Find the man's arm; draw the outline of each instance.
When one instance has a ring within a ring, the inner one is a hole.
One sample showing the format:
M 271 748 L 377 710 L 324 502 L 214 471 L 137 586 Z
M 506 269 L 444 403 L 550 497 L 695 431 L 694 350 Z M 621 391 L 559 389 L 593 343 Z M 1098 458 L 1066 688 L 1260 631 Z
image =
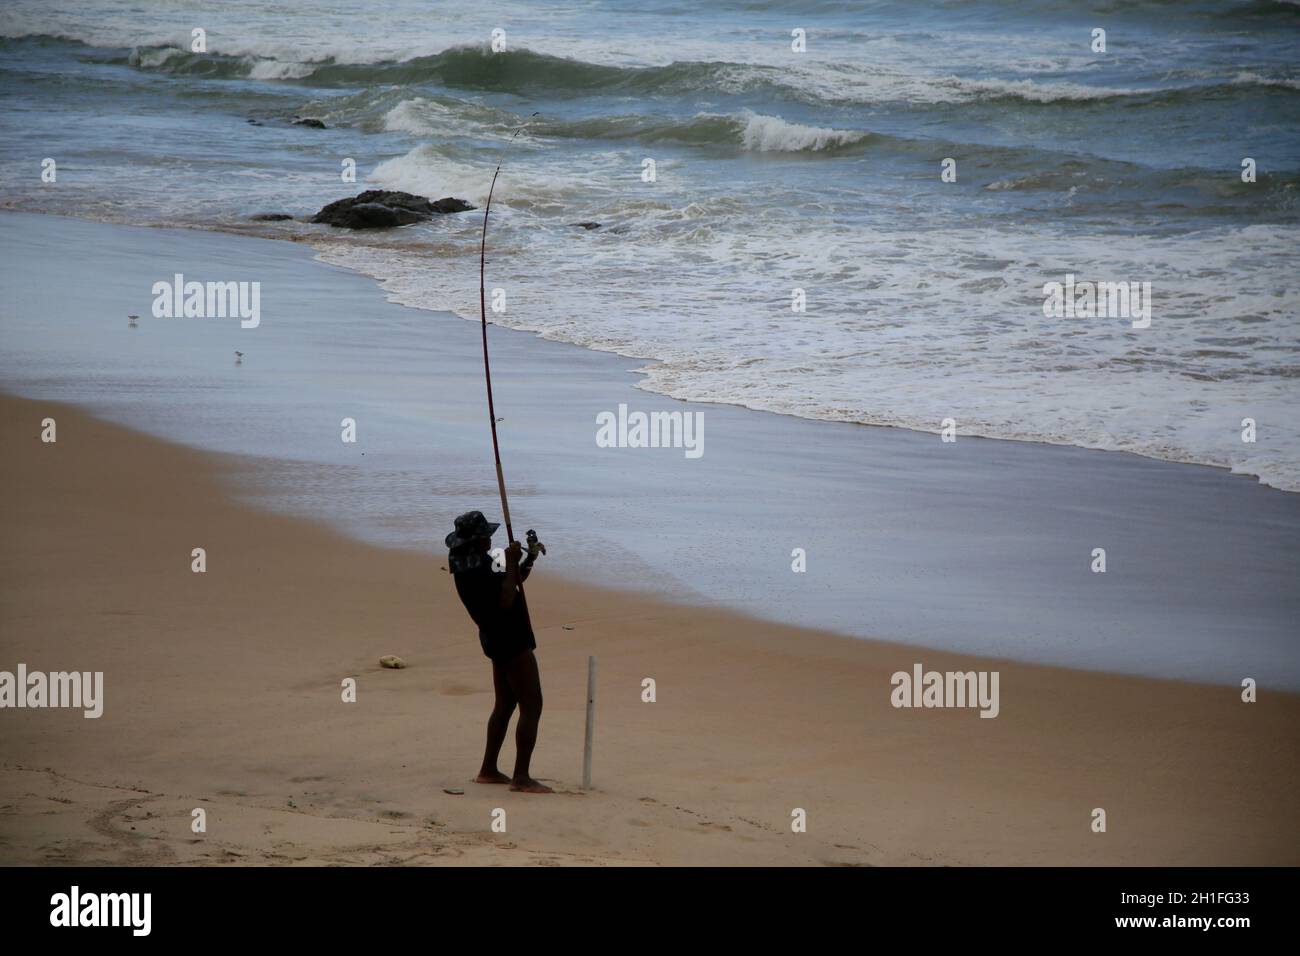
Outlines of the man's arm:
M 522 546 L 516 541 L 511 543 L 505 550 L 506 569 L 503 578 L 500 596 L 500 607 L 504 609 L 511 608 L 519 592 L 519 587 L 528 576 L 535 559 L 535 554 L 531 553 L 521 562 Z

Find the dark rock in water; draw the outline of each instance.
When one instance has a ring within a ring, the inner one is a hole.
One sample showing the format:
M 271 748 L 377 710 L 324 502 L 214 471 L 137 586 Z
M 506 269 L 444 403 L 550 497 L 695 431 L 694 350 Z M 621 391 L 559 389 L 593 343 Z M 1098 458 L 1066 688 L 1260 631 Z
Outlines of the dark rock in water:
M 257 126 L 261 126 L 264 124 L 259 120 L 252 118 L 250 118 L 245 121 L 249 124 Z
M 315 118 L 295 118 L 292 124 L 306 126 L 311 128 L 322 129 L 328 128 L 324 122 Z
M 593 221 L 587 221 L 585 222 L 581 222 L 573 223 L 572 225 L 588 230 L 592 230 L 601 228 L 601 224 Z
M 281 213 L 264 213 L 260 214 L 256 214 L 250 217 L 254 221 L 269 221 L 267 222 L 292 220 L 294 218 L 291 214 Z
M 352 229 L 383 228 L 405 225 L 420 221 L 429 217 L 405 208 L 385 205 L 378 203 L 356 203 L 348 209 L 346 223 L 330 223 L 334 225 L 344 225 Z
M 451 197 L 446 197 L 436 201 L 432 201 L 428 204 L 433 212 L 441 214 L 446 214 L 474 210 L 474 206 L 463 200 Z
M 435 214 L 444 214 L 469 210 L 476 208 L 465 201 L 451 197 L 431 201 L 423 197 L 400 191 L 368 190 L 356 196 L 338 200 L 323 207 L 310 221 L 342 228 L 362 229 L 398 226 L 429 219 Z

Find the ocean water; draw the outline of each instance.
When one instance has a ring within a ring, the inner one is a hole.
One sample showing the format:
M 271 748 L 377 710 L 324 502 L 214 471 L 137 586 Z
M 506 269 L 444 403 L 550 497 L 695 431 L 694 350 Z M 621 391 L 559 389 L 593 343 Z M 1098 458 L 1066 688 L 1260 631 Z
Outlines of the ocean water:
M 643 388 L 688 400 L 730 403 L 806 417 L 936 431 L 951 417 L 963 434 L 1068 444 L 1227 467 L 1288 491 L 1300 491 L 1300 71 L 1300 6 L 1286 2 L 830 2 L 648 2 L 504 3 L 314 0 L 297 4 L 7 0 L 0 13 L 0 208 L 254 233 L 311 242 L 324 260 L 374 276 L 396 302 L 477 319 L 477 218 L 470 213 L 376 234 L 351 234 L 302 222 L 250 223 L 257 212 L 309 216 L 325 203 L 374 185 L 483 203 L 495 163 L 504 158 L 490 237 L 489 285 L 506 290 L 506 309 L 493 322 L 645 360 Z M 1127 318 L 1045 318 L 1042 286 L 1070 275 L 1086 280 L 1151 283 L 1151 327 L 1136 330 Z M 57 184 L 40 181 L 42 158 L 58 160 Z M 327 130 L 291 125 L 295 115 L 322 118 Z M 207 53 L 190 51 L 193 29 L 206 30 Z M 956 159 L 957 182 L 940 181 L 943 159 Z M 1242 158 L 1256 160 L 1257 181 L 1241 182 Z M 1257 421 L 1257 442 L 1242 442 L 1242 419 Z M 1093 29 L 1106 29 L 1106 53 L 1092 52 Z M 341 181 L 344 160 L 356 161 L 357 184 Z M 793 289 L 805 293 L 806 311 L 791 311 Z M 791 50 L 794 29 L 805 31 L 805 52 Z M 655 182 L 642 180 L 645 160 L 655 161 Z

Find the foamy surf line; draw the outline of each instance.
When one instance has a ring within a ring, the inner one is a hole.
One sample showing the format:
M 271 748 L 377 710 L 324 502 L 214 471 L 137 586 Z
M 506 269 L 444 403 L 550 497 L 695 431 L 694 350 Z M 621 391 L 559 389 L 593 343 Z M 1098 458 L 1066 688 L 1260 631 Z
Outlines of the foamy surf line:
M 528 266 L 511 275 L 509 258 L 500 264 L 516 304 L 492 321 L 519 331 L 644 361 L 640 389 L 687 401 L 724 403 L 802 418 L 894 427 L 939 435 L 950 421 L 962 435 L 1132 453 L 1163 461 L 1217 467 L 1290 493 L 1300 489 L 1300 406 L 1286 369 L 1212 368 L 1218 356 L 1239 358 L 1246 340 L 1270 353 L 1295 352 L 1283 326 L 1223 327 L 1245 313 L 1277 316 L 1287 308 L 1300 309 L 1300 292 L 1269 293 L 1268 257 L 1283 257 L 1297 235 L 1288 227 L 1253 227 L 1196 237 L 1118 239 L 1088 275 L 1106 274 L 1131 255 L 1164 260 L 1163 271 L 1147 288 L 1147 339 L 1127 342 L 1130 322 L 1104 317 L 1045 317 L 1044 276 L 1074 283 L 1074 274 L 1043 269 L 1037 261 L 1048 238 L 1029 234 L 988 253 L 1001 261 L 992 302 L 973 301 L 968 289 L 980 276 L 930 277 L 933 312 L 1005 329 L 1005 339 L 973 337 L 946 350 L 933 348 L 930 319 L 923 317 L 921 332 L 871 315 L 847 331 L 822 326 L 827 342 L 819 351 L 780 352 L 782 329 L 755 345 L 749 332 L 721 340 L 705 314 L 672 295 L 677 285 L 637 293 L 645 314 L 640 321 L 616 307 L 611 290 L 594 291 L 595 253 L 556 258 L 542 276 Z M 477 322 L 477 291 L 453 282 L 468 260 L 433 261 L 393 246 L 326 242 L 316 244 L 321 260 L 374 277 L 392 302 L 415 308 L 447 311 Z M 464 170 L 430 182 L 421 157 L 410 156 L 382 163 L 374 178 L 386 187 L 438 193 L 473 182 Z M 869 250 L 883 278 L 880 299 L 899 304 L 900 288 L 917 281 L 910 259 L 890 249 L 887 236 Z M 1252 257 L 1256 268 L 1230 296 L 1216 277 Z M 710 342 L 707 360 L 676 318 L 685 311 Z M 535 196 L 539 202 L 554 201 L 578 185 L 544 181 Z M 1079 352 L 1083 339 L 1056 338 L 1069 326 L 1098 337 L 1090 355 Z M 1018 344 L 1036 338 L 1050 342 L 1045 358 L 1029 358 Z M 1086 247 L 1084 239 L 1055 240 L 1063 258 Z M 994 323 L 981 317 L 986 308 L 1010 315 Z M 531 249 L 532 258 L 547 260 L 550 247 Z M 1199 346 L 1205 358 L 1190 361 L 1182 356 Z M 856 356 L 855 368 L 844 369 L 843 352 Z M 1199 265 L 1212 278 L 1188 279 Z M 1179 353 L 1177 366 L 1159 352 Z M 805 336 L 796 322 L 789 337 Z M 985 233 L 979 242 L 1001 241 Z M 1152 286 L 1161 298 L 1152 307 Z M 666 274 L 673 264 L 657 261 Z
M 491 334 L 502 442 L 516 523 L 544 533 L 552 571 L 609 585 L 650 589 L 689 603 L 718 603 L 775 620 L 947 650 L 1083 668 L 1236 685 L 1243 677 L 1300 690 L 1300 664 L 1293 654 L 1300 499 L 1206 469 L 1070 448 L 970 439 L 945 444 L 937 436 L 764 414 L 732 406 L 676 402 L 637 389 L 624 359 L 495 327 Z M 369 278 L 323 267 L 298 245 L 205 232 L 145 229 L 29 215 L 0 215 L 0 243 L 10 265 L 4 276 L 5 388 L 28 397 L 73 401 L 104 417 L 185 444 L 258 458 L 262 467 L 242 493 L 269 507 L 322 520 L 365 540 L 437 551 L 452 515 L 476 505 L 490 512 L 495 491 L 482 405 L 481 356 L 476 327 L 453 316 L 388 305 Z M 151 319 L 150 287 L 173 274 L 262 282 L 261 323 L 251 330 L 221 319 Z M 635 415 L 691 415 L 699 450 L 634 441 Z M 345 417 L 356 424 L 356 443 L 339 440 Z M 59 262 L 82 263 L 73 283 Z M 1105 551 L 1106 571 L 1095 571 L 1098 547 Z M 600 442 L 601 418 L 617 423 Z

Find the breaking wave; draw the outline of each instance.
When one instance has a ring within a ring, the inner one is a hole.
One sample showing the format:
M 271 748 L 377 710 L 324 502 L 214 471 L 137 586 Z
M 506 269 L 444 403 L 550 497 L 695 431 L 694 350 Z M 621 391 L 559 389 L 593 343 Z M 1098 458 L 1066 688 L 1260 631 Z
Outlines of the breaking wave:
M 1004 80 L 972 80 L 955 76 L 925 77 L 866 69 L 827 77 L 811 69 L 791 70 L 763 64 L 716 61 L 680 61 L 661 66 L 626 66 L 599 64 L 521 49 L 494 54 L 487 46 L 461 46 L 409 59 L 359 63 L 341 61 L 332 56 L 302 62 L 248 54 L 193 53 L 174 46 L 137 47 L 116 61 L 140 70 L 185 76 L 309 82 L 324 87 L 437 84 L 453 89 L 533 96 L 589 96 L 594 89 L 608 95 L 664 96 L 760 93 L 779 99 L 806 102 L 849 103 L 908 102 L 924 103 L 1015 102 L 1026 105 L 1069 105 L 1133 99 L 1177 102 L 1211 96 L 1236 96 L 1248 85 L 1300 91 L 1300 80 L 1243 72 L 1229 80 L 1177 86 L 1106 87 L 1064 81 Z

